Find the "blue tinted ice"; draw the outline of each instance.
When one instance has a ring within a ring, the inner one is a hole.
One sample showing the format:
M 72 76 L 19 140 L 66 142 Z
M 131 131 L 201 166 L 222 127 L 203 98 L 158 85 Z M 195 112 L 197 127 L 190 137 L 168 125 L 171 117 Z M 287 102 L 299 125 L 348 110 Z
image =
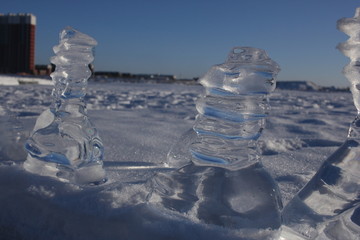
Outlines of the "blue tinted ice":
M 225 63 L 213 66 L 199 82 L 205 87 L 205 95 L 195 104 L 198 112 L 195 124 L 193 128 L 197 135 L 197 139 L 192 143 L 191 152 L 197 164 L 222 164 L 230 168 L 235 168 L 242 167 L 257 161 L 256 145 L 254 141 L 258 139 L 264 126 L 264 122 L 268 109 L 268 100 L 267 95 L 275 89 L 275 78 L 280 69 L 278 65 L 268 57 L 264 50 L 247 47 L 237 47 L 232 49 Z
M 26 142 L 25 147 L 28 152 L 28 157 L 23 167 L 28 171 L 42 175 L 53 176 L 65 181 L 69 181 L 80 184 L 100 183 L 105 180 L 105 173 L 102 167 L 103 151 L 103 146 L 96 129 L 90 121 L 87 114 L 84 98 L 86 92 L 87 80 L 92 75 L 88 65 L 93 61 L 93 50 L 97 43 L 94 39 L 67 26 L 60 34 L 60 43 L 53 48 L 56 55 L 51 58 L 51 62 L 56 64 L 56 70 L 51 75 L 54 84 L 54 88 L 52 93 L 53 103 L 51 107 L 40 115 L 30 137 Z
M 226 63 L 213 66 L 200 81 L 205 88 L 205 94 L 196 103 L 198 114 L 194 125 L 173 148 L 169 153 L 167 165 L 178 169 L 168 173 L 159 173 L 152 181 L 154 192 L 149 200 L 176 213 L 183 214 L 203 223 L 220 226 L 228 230 L 230 234 L 238 239 L 276 239 L 279 234 L 281 223 L 280 210 L 282 206 L 278 189 L 273 179 L 260 162 L 260 157 L 257 151 L 257 140 L 261 134 L 268 109 L 267 94 L 275 89 L 275 78 L 279 70 L 279 66 L 267 56 L 264 50 L 246 47 L 232 48 Z
M 217 90 L 229 95 L 234 94 L 242 95 L 255 94 L 267 94 L 271 92 L 275 89 L 275 78 L 280 70 L 278 64 L 268 57 L 267 53 L 264 50 L 250 47 L 236 47 L 231 50 L 225 63 L 213 66 L 200 80 L 200 82 L 208 91 Z
M 359 239 L 360 234 L 360 206 L 358 205 L 349 209 L 337 216 L 325 222 L 321 226 L 321 231 L 318 239 L 328 240 L 339 239 L 352 239 L 354 240 Z

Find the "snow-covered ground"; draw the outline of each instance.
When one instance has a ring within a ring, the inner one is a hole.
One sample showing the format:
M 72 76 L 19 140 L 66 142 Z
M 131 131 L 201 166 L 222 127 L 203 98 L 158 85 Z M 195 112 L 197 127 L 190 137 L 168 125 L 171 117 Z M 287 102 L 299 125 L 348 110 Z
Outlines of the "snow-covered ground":
M 202 87 L 173 84 L 146 84 L 113 83 L 109 84 L 90 84 L 86 98 L 89 116 L 99 131 L 105 147 L 105 157 L 104 166 L 108 175 L 108 181 L 103 185 L 81 189 L 76 186 L 49 178 L 33 175 L 24 171 L 21 164 L 27 156 L 22 147 L 24 141 L 33 127 L 37 116 L 48 107 L 51 101 L 51 85 L 36 85 L 0 86 L 0 127 L 2 135 L 0 142 L 0 239 L 174 239 L 235 239 L 224 229 L 172 215 L 168 212 L 159 212 L 142 204 L 147 197 L 146 179 L 157 171 L 164 171 L 163 164 L 170 149 L 180 138 L 185 131 L 191 128 L 196 114 L 195 101 L 203 91 Z M 312 177 L 322 162 L 345 140 L 348 128 L 356 113 L 351 94 L 344 92 L 313 92 L 277 90 L 269 97 L 272 109 L 262 136 L 259 141 L 263 163 L 279 184 L 284 204 Z
M 45 78 L 41 78 L 29 76 L 25 76 L 9 75 L 0 75 L 0 85 L 8 85 L 10 86 L 24 84 L 34 84 L 47 85 L 51 84 L 51 80 L 44 77 Z

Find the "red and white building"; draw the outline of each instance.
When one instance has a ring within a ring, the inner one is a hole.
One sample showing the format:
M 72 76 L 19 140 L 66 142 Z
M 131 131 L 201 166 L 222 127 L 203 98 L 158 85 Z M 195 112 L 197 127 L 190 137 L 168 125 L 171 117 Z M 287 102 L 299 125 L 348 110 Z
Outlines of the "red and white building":
M 32 14 L 0 14 L 0 73 L 34 73 L 35 67 L 35 39 L 36 17 Z

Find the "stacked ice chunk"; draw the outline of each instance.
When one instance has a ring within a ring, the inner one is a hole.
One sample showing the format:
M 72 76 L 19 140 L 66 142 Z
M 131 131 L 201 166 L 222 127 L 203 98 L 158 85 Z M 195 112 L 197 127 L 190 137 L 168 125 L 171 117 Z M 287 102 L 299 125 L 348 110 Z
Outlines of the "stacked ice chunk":
M 88 118 L 84 98 L 86 92 L 87 80 L 92 75 L 88 65 L 93 61 L 93 50 L 97 43 L 94 39 L 69 27 L 63 30 L 60 34 L 60 44 L 54 47 L 55 56 L 51 60 L 52 63 L 56 64 L 56 68 L 55 72 L 51 74 L 54 84 L 54 88 L 52 93 L 53 103 L 51 107 L 40 115 L 30 137 L 26 142 L 25 147 L 28 152 L 28 157 L 24 164 L 24 168 L 28 171 L 42 175 L 53 176 L 65 181 L 73 182 L 79 184 L 96 184 L 105 181 L 105 173 L 102 167 L 103 151 L 103 147 L 102 142 L 98 135 L 97 131 Z
M 359 239 L 360 233 L 360 210 L 359 212 L 360 196 L 360 137 L 359 133 L 360 127 L 360 117 L 359 119 L 360 108 L 360 8 L 358 8 L 354 17 L 341 19 L 338 22 L 338 29 L 349 35 L 351 39 L 338 45 L 339 50 L 349 57 L 351 61 L 344 69 L 344 73 L 350 82 L 355 105 L 358 111 L 358 114 L 350 127 L 348 137 L 341 147 L 330 156 L 322 165 L 319 170 L 309 182 L 289 203 L 283 211 L 284 225 L 283 239 L 288 239 L 284 236 L 293 236 L 290 238 L 309 239 Z
M 239 239 L 274 239 L 278 237 L 281 224 L 280 210 L 282 206 L 278 189 L 273 179 L 260 162 L 256 141 L 261 134 L 268 108 L 267 96 L 275 87 L 275 78 L 279 70 L 279 66 L 267 56 L 264 50 L 248 47 L 237 47 L 232 49 L 226 62 L 212 67 L 200 81 L 205 88 L 205 95 L 196 102 L 198 114 L 194 126 L 169 153 L 167 164 L 177 170 L 166 173 L 159 173 L 152 181 L 154 191 L 149 201 L 171 211 L 193 219 L 197 222 L 221 227 L 228 230 L 229 235 Z

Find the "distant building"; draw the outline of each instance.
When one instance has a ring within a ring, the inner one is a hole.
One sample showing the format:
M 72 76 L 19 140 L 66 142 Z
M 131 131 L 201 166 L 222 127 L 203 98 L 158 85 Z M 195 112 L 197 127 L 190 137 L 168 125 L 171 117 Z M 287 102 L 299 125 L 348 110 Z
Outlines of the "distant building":
M 122 76 L 123 75 L 119 72 L 113 71 L 98 71 L 93 74 L 97 77 L 112 78 L 121 78 Z
M 35 67 L 34 59 L 35 57 L 35 35 L 36 17 L 31 14 L 0 14 L 0 73 L 34 73 Z

